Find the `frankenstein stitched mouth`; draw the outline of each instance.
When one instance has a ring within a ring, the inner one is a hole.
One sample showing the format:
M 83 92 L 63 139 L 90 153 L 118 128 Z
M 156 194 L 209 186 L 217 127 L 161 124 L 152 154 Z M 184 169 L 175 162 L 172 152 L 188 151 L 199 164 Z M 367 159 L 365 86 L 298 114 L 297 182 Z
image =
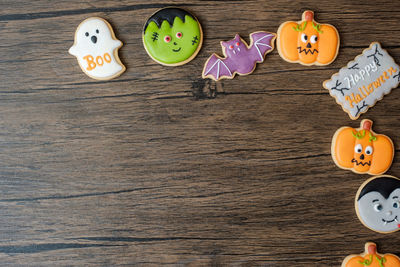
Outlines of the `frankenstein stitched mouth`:
M 398 222 L 397 216 L 394 216 L 396 217 L 392 220 L 386 220 L 382 218 L 382 220 L 384 223 L 385 226 L 387 223 L 391 223 L 395 221 Z
M 311 54 L 313 55 L 314 53 L 318 53 L 318 50 L 316 49 L 310 50 L 312 49 L 301 49 L 301 47 L 297 47 L 298 50 L 299 48 L 299 53 L 305 53 L 307 56 L 309 52 Z
M 181 46 L 179 49 L 172 49 L 173 52 L 179 52 L 181 50 Z
M 366 165 L 371 166 L 371 161 L 363 163 L 364 162 L 358 162 L 354 157 L 351 162 L 354 163 L 356 163 L 357 167 L 359 165 L 365 166 Z

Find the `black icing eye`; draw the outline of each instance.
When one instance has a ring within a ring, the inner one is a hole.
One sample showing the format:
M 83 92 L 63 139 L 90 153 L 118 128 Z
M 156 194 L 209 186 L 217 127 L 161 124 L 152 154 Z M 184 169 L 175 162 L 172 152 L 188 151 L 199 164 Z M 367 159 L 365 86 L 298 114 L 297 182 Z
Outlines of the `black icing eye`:
M 374 207 L 375 211 L 379 212 L 383 210 L 383 206 L 380 204 L 375 204 Z
M 85 36 L 88 37 L 89 35 L 88 31 L 87 33 L 86 31 Z
M 96 31 L 97 35 L 99 32 L 99 30 L 97 28 Z
M 393 204 L 393 208 L 397 208 L 396 209 L 400 207 L 400 206 L 399 202 L 394 202 Z
M 306 34 L 302 33 L 301 37 L 301 41 L 304 43 L 306 43 L 308 38 L 308 36 Z

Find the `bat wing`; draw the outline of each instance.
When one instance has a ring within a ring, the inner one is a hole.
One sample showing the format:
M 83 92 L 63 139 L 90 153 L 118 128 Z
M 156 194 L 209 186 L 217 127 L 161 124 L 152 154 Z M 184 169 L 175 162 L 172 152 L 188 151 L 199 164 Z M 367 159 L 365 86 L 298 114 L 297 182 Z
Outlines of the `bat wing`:
M 276 37 L 276 34 L 272 33 L 259 31 L 260 32 L 255 32 L 249 35 L 252 42 L 253 45 L 252 45 L 251 49 L 254 49 L 256 52 L 256 56 L 255 54 L 256 60 L 260 63 L 264 61 L 264 59 L 265 55 L 274 49 L 274 41 Z
M 225 59 L 219 57 L 215 54 L 213 54 L 207 61 L 203 70 L 203 78 L 209 77 L 216 81 L 217 81 L 225 77 L 230 78 L 234 77 L 233 76 L 233 72 L 230 70 L 229 66 L 229 62 Z

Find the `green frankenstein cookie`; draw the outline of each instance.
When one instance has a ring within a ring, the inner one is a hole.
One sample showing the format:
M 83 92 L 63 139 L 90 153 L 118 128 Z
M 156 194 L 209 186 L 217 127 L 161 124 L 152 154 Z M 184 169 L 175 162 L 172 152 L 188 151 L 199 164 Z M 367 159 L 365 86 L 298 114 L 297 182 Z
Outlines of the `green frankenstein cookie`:
M 191 14 L 183 9 L 175 8 L 165 8 L 158 11 L 149 18 L 144 26 L 143 39 L 144 46 L 147 52 L 153 60 L 163 65 L 172 66 L 177 66 L 185 64 L 192 60 L 198 53 L 201 47 L 203 38 L 201 26 L 197 19 Z

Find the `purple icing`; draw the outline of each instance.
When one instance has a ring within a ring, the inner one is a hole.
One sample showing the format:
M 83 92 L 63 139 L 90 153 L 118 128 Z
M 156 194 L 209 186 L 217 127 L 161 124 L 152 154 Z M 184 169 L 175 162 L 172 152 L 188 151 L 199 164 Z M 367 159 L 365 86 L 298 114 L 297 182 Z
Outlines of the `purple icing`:
M 255 69 L 255 64 L 263 62 L 265 55 L 273 49 L 273 41 L 275 38 L 275 34 L 266 32 L 256 32 L 249 35 L 252 42 L 251 46 L 249 48 L 237 34 L 235 38 L 227 42 L 221 42 L 224 53 L 227 57 L 221 58 L 214 54 L 207 60 L 203 73 L 203 78 L 208 77 L 217 80 L 224 78 L 233 78 L 236 72 L 241 75 L 245 75 L 250 73 Z

